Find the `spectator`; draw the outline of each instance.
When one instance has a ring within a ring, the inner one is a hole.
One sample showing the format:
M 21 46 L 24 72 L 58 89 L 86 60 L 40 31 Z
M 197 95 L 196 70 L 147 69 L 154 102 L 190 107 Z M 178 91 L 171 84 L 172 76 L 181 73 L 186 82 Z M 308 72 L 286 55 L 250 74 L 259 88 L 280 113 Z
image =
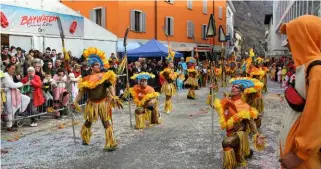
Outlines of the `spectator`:
M 17 51 L 15 46 L 11 46 L 9 53 L 10 57 L 12 56 L 16 56 L 14 55 L 18 52 Z
M 31 55 L 30 51 L 29 53 L 26 57 L 26 59 L 23 65 L 23 71 L 25 77 L 27 74 L 27 69 L 33 65 L 34 58 L 32 53 Z
M 65 74 L 64 70 L 63 68 L 59 68 L 57 72 L 57 74 L 55 74 L 53 78 L 56 82 L 57 84 L 57 88 L 54 88 L 53 93 L 54 91 L 54 99 L 55 105 L 53 105 L 57 108 L 62 107 L 66 107 L 69 100 L 69 94 L 66 89 L 67 77 Z M 59 116 L 61 115 L 56 115 Z
M 48 62 L 44 65 L 44 70 L 47 74 L 47 72 L 51 74 L 51 77 L 53 77 L 56 73 L 55 69 L 53 67 L 53 62 L 50 61 Z
M 19 47 L 17 47 L 17 53 L 15 55 L 19 63 L 20 62 L 22 65 L 24 63 L 25 59 L 24 54 L 23 56 L 22 49 Z
M 52 77 L 50 73 L 48 71 L 45 75 L 45 79 L 43 81 L 44 94 L 46 101 L 47 108 L 47 112 L 52 112 L 55 110 L 51 107 L 53 107 L 53 99 L 54 101 L 52 94 L 52 89 L 57 87 L 57 85 L 54 79 L 52 79 Z
M 3 50 L 1 54 L 1 61 L 4 63 L 2 64 L 6 66 L 10 61 L 9 60 L 10 56 L 9 52 L 8 48 L 9 50 L 8 46 L 4 46 Z
M 8 122 L 6 123 L 7 131 L 17 131 L 17 129 L 13 128 L 12 119 L 13 121 L 16 112 L 20 109 L 21 113 L 25 111 L 30 101 L 30 99 L 28 96 L 21 94 L 19 89 L 17 89 L 23 86 L 22 82 L 15 83 L 13 80 L 14 75 L 15 71 L 16 68 L 14 64 L 8 64 L 6 67 L 6 73 L 4 73 L 3 85 L 6 90 L 6 103 L 5 110 L 7 117 Z
M 28 93 L 30 97 L 32 102 L 29 106 L 29 110 L 28 108 L 30 114 L 37 114 L 37 108 L 43 104 L 45 100 L 43 96 L 43 93 L 41 88 L 42 86 L 42 82 L 39 76 L 34 73 L 36 73 L 34 68 L 33 67 L 29 67 L 27 71 L 28 71 L 28 75 L 27 76 L 23 78 L 21 82 L 26 85 L 30 85 L 32 89 L 32 90 L 28 91 L 31 93 Z M 32 117 L 30 126 L 33 127 L 37 127 L 37 122 L 36 117 Z
M 42 69 L 41 65 L 38 63 L 37 64 L 36 63 L 34 67 L 35 69 L 35 74 L 39 76 L 41 79 L 42 81 L 44 78 L 45 74 Z
M 73 102 L 78 94 L 78 89 L 77 84 L 81 77 L 81 69 L 80 65 L 76 64 L 74 67 L 74 68 L 73 72 L 69 74 L 70 79 L 72 83 L 71 82 L 72 87 L 71 91 L 72 97 Z
M 15 82 L 20 82 L 23 76 L 23 72 L 22 67 L 20 62 L 17 62 L 17 60 L 15 56 L 12 56 L 10 59 L 10 63 L 16 66 L 16 69 L 14 79 Z
M 181 57 L 181 59 L 179 63 L 178 62 L 178 66 L 181 65 L 184 71 L 185 76 L 187 73 L 187 65 L 185 61 L 184 57 Z
M 62 68 L 62 65 L 61 60 L 57 59 L 54 66 L 56 68 L 54 69 L 58 69 Z

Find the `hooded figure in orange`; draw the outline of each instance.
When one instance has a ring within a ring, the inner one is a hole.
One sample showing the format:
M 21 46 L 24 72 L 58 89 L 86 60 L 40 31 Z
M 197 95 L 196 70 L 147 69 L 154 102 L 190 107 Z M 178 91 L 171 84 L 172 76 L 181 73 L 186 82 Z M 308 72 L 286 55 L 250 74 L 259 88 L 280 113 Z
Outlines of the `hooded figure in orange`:
M 309 65 L 321 59 L 321 19 L 315 16 L 309 15 L 304 15 L 293 20 L 286 24 L 283 24 L 281 28 L 281 33 L 287 35 L 288 41 L 288 46 L 292 53 L 296 68 L 296 78 L 295 87 L 299 95 L 306 100 L 302 113 L 292 110 L 285 113 L 280 135 L 280 153 L 281 157 L 279 161 L 284 168 L 289 169 L 321 169 L 321 108 L 321 65 L 316 65 L 311 68 L 309 74 L 306 79 L 307 69 Z

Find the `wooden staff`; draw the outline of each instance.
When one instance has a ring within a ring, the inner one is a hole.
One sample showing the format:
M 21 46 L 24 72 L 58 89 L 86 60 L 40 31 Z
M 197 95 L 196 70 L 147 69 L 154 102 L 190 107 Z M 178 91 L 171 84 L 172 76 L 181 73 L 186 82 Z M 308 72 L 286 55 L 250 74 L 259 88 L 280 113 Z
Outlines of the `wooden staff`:
M 127 44 L 126 40 L 127 42 L 127 37 L 129 32 L 129 28 L 127 28 L 125 33 L 123 47 L 124 45 L 124 58 L 122 59 L 126 59 L 126 78 L 127 82 L 126 89 L 129 93 L 130 90 L 129 77 L 128 65 L 127 50 Z M 130 120 L 130 126 L 132 129 L 132 122 L 131 107 L 131 100 L 130 93 L 127 97 L 128 101 L 129 114 Z
M 63 52 L 64 56 L 64 60 L 65 66 L 67 70 L 68 75 L 70 71 L 69 61 L 70 57 L 67 52 L 65 48 L 64 35 L 64 34 L 60 17 L 58 16 L 57 15 L 57 19 L 58 27 L 60 32 L 60 36 L 62 41 Z M 74 123 L 74 116 L 71 110 L 71 105 L 70 101 L 72 100 L 71 95 L 71 87 L 70 78 L 67 74 L 68 81 L 67 79 L 67 90 L 69 94 L 69 99 L 67 109 L 68 107 L 68 111 L 71 116 L 72 122 L 73 135 L 74 141 L 74 145 L 76 146 L 75 128 Z

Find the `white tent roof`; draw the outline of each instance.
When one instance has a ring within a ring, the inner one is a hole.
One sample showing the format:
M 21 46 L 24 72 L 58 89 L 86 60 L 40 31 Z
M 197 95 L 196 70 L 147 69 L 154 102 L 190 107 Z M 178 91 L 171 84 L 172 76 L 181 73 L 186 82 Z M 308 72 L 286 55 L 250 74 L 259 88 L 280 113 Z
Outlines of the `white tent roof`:
M 72 9 L 61 3 L 57 0 L 1 0 L 1 4 L 5 4 L 10 5 L 22 7 L 34 9 L 46 11 L 53 12 L 70 15 L 78 16 L 82 16 L 82 15 Z M 96 24 L 88 19 L 84 17 L 84 39 L 106 40 L 116 42 L 117 40 L 117 36 L 104 28 Z

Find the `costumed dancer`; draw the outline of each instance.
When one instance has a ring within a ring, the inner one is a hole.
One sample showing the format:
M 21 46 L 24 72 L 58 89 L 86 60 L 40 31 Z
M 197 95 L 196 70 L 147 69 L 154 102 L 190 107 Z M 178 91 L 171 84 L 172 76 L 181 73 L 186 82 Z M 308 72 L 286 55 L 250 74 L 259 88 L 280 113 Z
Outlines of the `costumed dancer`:
M 146 127 L 146 122 L 149 124 L 160 124 L 158 110 L 158 100 L 159 93 L 154 90 L 155 89 L 148 85 L 147 84 L 148 79 L 156 77 L 155 76 L 155 75 L 145 72 L 141 72 L 143 73 L 136 74 L 131 77 L 132 78 L 130 79 L 137 80 L 139 84 L 136 84 L 134 87 L 130 88 L 130 94 L 132 95 L 134 103 L 136 104 L 135 116 L 136 122 L 136 128 L 138 129 L 142 129 Z
M 264 85 L 262 89 L 262 93 L 266 93 L 267 91 L 267 75 L 269 71 L 269 70 L 264 64 L 264 59 L 262 58 L 257 58 L 257 62 L 259 71 L 263 72 L 262 73 L 264 72 L 264 75 L 260 78 L 262 79 L 259 79 Z
M 192 58 L 193 57 L 189 57 L 185 60 L 188 62 L 189 62 L 189 69 L 187 69 L 188 73 L 188 79 L 184 82 L 184 86 L 185 84 L 186 88 L 189 88 L 188 95 L 187 94 L 187 99 L 190 99 L 195 100 L 196 97 L 195 90 L 198 86 L 198 78 L 197 80 L 198 73 L 196 69 L 195 70 L 196 59 Z
M 105 129 L 106 140 L 104 149 L 108 151 L 112 151 L 116 149 L 117 144 L 113 133 L 112 108 L 115 107 L 122 108 L 122 103 L 119 98 L 115 96 L 115 91 L 114 87 L 117 78 L 115 73 L 110 70 L 106 72 L 102 72 L 102 70 L 110 68 L 109 67 L 108 61 L 103 51 L 96 48 L 91 47 L 83 51 L 83 56 L 87 59 L 91 67 L 91 73 L 80 80 L 78 84 L 79 93 L 76 98 L 74 102 L 75 107 L 77 111 L 81 111 L 78 103 L 85 93 L 87 93 L 88 99 L 85 107 L 84 114 L 84 118 L 85 122 L 81 129 L 81 136 L 83 141 L 83 145 L 88 145 L 90 142 L 90 138 L 92 134 L 91 129 L 92 123 L 97 121 L 99 116 L 101 120 Z
M 264 103 L 262 95 L 262 90 L 264 86 L 264 84 L 260 79 L 264 78 L 265 72 L 263 71 L 258 70 L 260 69 L 254 68 L 251 70 L 250 77 L 253 79 L 251 80 L 257 83 L 257 84 L 261 84 L 258 82 L 261 82 L 262 86 L 260 89 L 256 90 L 252 90 L 248 92 L 244 93 L 246 94 L 246 101 L 249 105 L 257 110 L 259 114 L 258 118 L 256 120 L 257 127 L 260 128 L 261 124 L 261 120 L 263 116 L 264 110 Z
M 218 85 L 221 78 L 222 80 L 222 67 L 219 65 L 215 66 L 214 68 L 215 80 L 218 88 Z M 216 89 L 219 90 L 219 88 Z
M 232 88 L 229 95 L 222 99 L 216 99 L 214 102 L 214 106 L 219 116 L 219 122 L 222 129 L 226 130 L 226 136 L 222 142 L 223 152 L 224 150 L 223 167 L 226 169 L 234 169 L 239 166 L 246 167 L 247 163 L 246 158 L 250 158 L 253 154 L 253 150 L 250 150 L 249 143 L 249 134 L 252 133 L 254 142 L 254 149 L 261 150 L 265 148 L 265 140 L 263 136 L 259 133 L 253 120 L 257 118 L 258 114 L 257 110 L 253 108 L 241 99 L 243 92 L 249 88 L 255 88 L 255 84 L 251 81 L 245 80 L 235 80 L 232 84 Z
M 177 77 L 177 73 L 173 71 L 174 67 L 173 61 L 175 53 L 176 52 L 169 52 L 169 54 L 166 58 L 167 63 L 167 67 L 162 71 L 160 72 L 160 76 L 165 80 L 163 84 L 162 85 L 161 92 L 165 94 L 166 98 L 165 103 L 165 113 L 169 114 L 172 110 L 172 103 L 171 99 L 174 94 L 176 94 L 176 90 L 175 83 Z

